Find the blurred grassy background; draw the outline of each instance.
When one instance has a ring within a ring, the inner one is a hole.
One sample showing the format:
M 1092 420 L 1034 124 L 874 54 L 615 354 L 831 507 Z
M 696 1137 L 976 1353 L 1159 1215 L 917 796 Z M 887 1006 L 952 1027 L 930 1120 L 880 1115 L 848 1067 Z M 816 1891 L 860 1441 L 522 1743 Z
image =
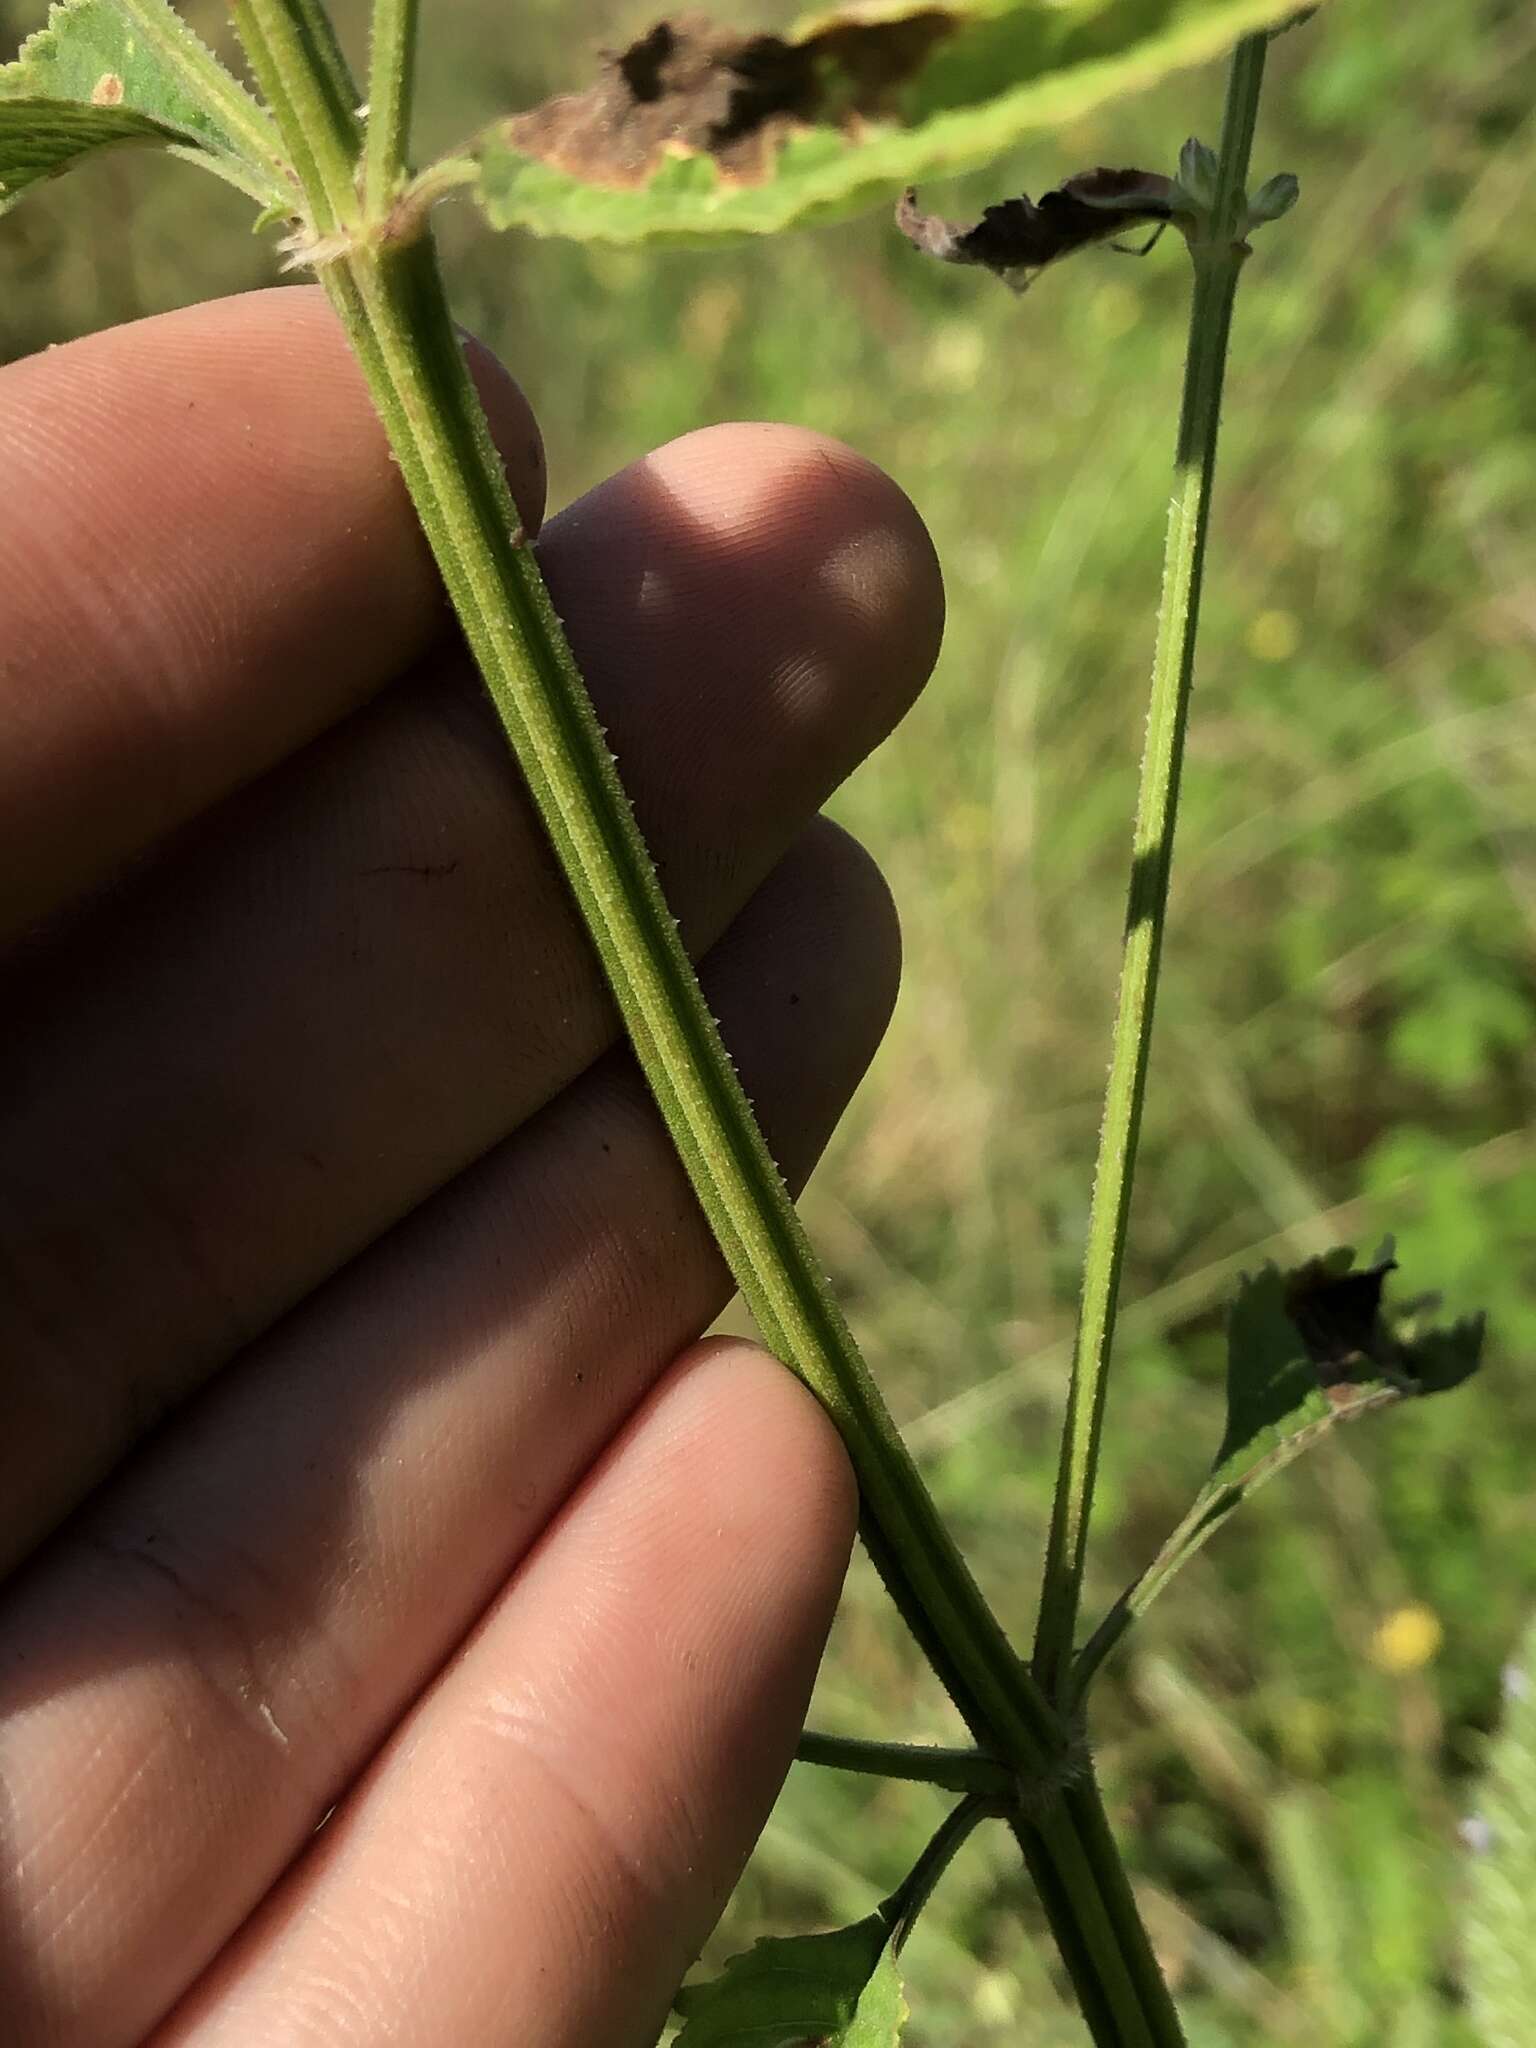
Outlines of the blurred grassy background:
M 1536 238 L 1536 22 L 1520 0 L 1353 0 L 1276 46 L 1256 168 L 1300 173 L 1302 209 L 1259 241 L 1238 319 L 1204 647 L 1092 1585 L 1095 1610 L 1135 1572 L 1183 1508 L 1219 1436 L 1220 1304 L 1240 1268 L 1396 1231 L 1407 1284 L 1493 1313 L 1493 1356 L 1473 1387 L 1350 1436 L 1269 1493 L 1206 1553 L 1114 1667 L 1096 1700 L 1095 1743 L 1160 1947 L 1199 2048 L 1277 2041 L 1422 2048 L 1471 2041 L 1456 1989 L 1460 1839 L 1505 1657 L 1536 1597 L 1536 1136 L 1531 1129 L 1536 917 L 1536 553 Z M 709 420 L 773 415 L 838 433 L 889 467 L 927 515 L 947 571 L 952 617 L 940 671 L 919 710 L 837 804 L 887 866 L 907 931 L 906 989 L 888 1042 L 805 1206 L 876 1369 L 991 1592 L 1025 1630 L 1043 1536 L 1104 1064 L 1188 282 L 1175 246 L 1140 264 L 1089 253 L 1017 302 L 983 276 L 921 264 L 880 218 L 705 257 L 492 241 L 463 210 L 443 222 L 458 312 L 516 366 L 546 423 L 556 503 L 656 441 Z M 269 279 L 274 258 L 233 195 L 173 167 L 118 157 L 34 201 L 0 228 L 0 349 L 12 356 L 90 328 Z M 966 1850 L 910 1948 L 917 2046 L 1075 2043 L 1005 1837 Z M 796 1770 L 717 1945 L 867 1911 L 937 1820 L 932 1794 Z M 589 47 L 648 24 L 644 6 L 549 0 L 507 11 L 464 0 L 428 11 L 426 142 L 445 146 L 488 115 L 584 78 Z M 855 1572 L 816 1705 L 822 1726 L 944 1740 L 955 1732 L 862 1567 Z M 1191 127 L 1215 140 L 1220 77 L 1192 74 L 928 200 L 953 213 L 1101 160 L 1169 165 Z M 41 11 L 2 0 L 0 26 L 20 34 Z

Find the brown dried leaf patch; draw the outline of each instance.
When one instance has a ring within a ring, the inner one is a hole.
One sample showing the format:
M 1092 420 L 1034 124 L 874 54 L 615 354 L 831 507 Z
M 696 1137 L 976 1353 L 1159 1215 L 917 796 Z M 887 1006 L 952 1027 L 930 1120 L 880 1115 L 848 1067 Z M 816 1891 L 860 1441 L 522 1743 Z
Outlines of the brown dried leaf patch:
M 779 146 L 794 131 L 829 125 L 854 133 L 863 121 L 890 117 L 895 91 L 921 69 L 936 44 L 960 25 L 961 16 L 946 7 L 928 7 L 894 20 L 872 22 L 832 15 L 802 41 L 725 29 L 699 13 L 662 21 L 623 51 L 602 53 L 599 80 L 584 92 L 556 96 L 505 123 L 506 140 L 519 152 L 592 184 L 630 188 L 645 183 L 667 155 L 708 155 L 729 183 L 758 183 L 771 175 Z

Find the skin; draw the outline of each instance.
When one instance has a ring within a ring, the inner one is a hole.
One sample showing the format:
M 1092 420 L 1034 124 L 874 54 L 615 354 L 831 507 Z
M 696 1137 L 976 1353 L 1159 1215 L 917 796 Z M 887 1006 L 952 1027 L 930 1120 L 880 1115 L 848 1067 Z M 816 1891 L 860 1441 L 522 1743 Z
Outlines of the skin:
M 699 1342 L 729 1286 L 632 1063 L 512 767 L 456 646 L 431 567 L 341 336 L 316 293 L 287 289 L 142 322 L 0 370 L 0 929 L 7 1082 L 0 1104 L 0 1984 L 17 2048 L 287 2044 L 649 2044 L 748 1853 L 788 1764 L 854 1533 L 855 1490 L 831 1427 L 787 1373 L 743 1342 Z M 840 445 L 788 428 L 735 425 L 688 436 L 615 476 L 544 528 L 539 552 L 712 1001 L 791 1182 L 807 1173 L 882 1032 L 898 975 L 895 918 L 873 865 L 817 808 L 903 712 L 933 664 L 943 606 L 931 545 L 897 487 Z M 501 368 L 470 350 L 526 526 L 542 516 L 543 454 L 528 406 Z

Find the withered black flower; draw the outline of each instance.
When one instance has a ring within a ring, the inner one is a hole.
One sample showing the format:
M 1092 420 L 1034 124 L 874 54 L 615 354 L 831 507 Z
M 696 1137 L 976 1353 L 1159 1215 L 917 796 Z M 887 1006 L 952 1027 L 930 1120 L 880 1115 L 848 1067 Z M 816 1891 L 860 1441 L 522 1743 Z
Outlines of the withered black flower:
M 1180 195 L 1174 179 L 1138 169 L 1098 167 L 1070 178 L 1036 202 L 1023 194 L 987 208 L 977 222 L 967 227 L 921 212 L 914 188 L 904 192 L 897 206 L 896 223 L 915 247 L 945 262 L 986 267 L 1016 291 L 1025 290 L 1046 266 L 1091 244 L 1112 240 L 1129 226 L 1152 223 L 1158 232 L 1178 215 Z

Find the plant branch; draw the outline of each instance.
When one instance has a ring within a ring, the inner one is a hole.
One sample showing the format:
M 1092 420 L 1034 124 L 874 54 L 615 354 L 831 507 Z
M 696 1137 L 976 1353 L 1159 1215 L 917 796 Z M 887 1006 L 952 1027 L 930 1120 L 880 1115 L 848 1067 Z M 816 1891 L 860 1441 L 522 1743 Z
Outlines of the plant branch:
M 1007 1802 L 1017 1796 L 1017 1775 L 1000 1761 L 979 1751 L 866 1740 L 836 1736 L 807 1729 L 802 1734 L 796 1750 L 797 1761 L 839 1770 L 907 1781 L 928 1783 L 947 1789 Z
M 997 1811 L 985 1796 L 974 1794 L 965 1798 L 946 1816 L 903 1881 L 878 1909 L 890 1928 L 892 1945 L 898 1955 L 943 1873 L 978 1824 Z
M 364 213 L 373 223 L 385 221 L 408 171 L 409 136 L 415 81 L 416 24 L 419 0 L 374 0 L 370 39 L 370 70 L 363 180 Z
M 349 134 L 355 146 L 360 143 L 362 134 L 359 90 L 323 0 L 285 0 L 313 56 L 332 111 L 332 117 L 339 129 Z
M 304 190 L 314 231 L 322 236 L 349 233 L 356 227 L 358 208 L 354 169 L 359 130 L 354 111 L 342 100 L 325 50 L 331 40 L 328 23 L 318 44 L 308 17 L 308 0 L 231 0 L 231 15 L 250 67 L 268 104 Z
M 1221 395 L 1234 297 L 1245 256 L 1243 201 L 1268 39 L 1256 34 L 1239 43 L 1230 71 L 1213 204 L 1191 239 L 1195 280 L 1146 739 L 1141 772 L 1113 1049 L 1092 1198 L 1079 1318 L 1035 1646 L 1034 1670 L 1048 1696 L 1063 1700 L 1068 1690 L 1105 1405 L 1108 1370 L 1148 1068 L 1186 726 L 1194 673 L 1199 604 L 1218 436 Z

